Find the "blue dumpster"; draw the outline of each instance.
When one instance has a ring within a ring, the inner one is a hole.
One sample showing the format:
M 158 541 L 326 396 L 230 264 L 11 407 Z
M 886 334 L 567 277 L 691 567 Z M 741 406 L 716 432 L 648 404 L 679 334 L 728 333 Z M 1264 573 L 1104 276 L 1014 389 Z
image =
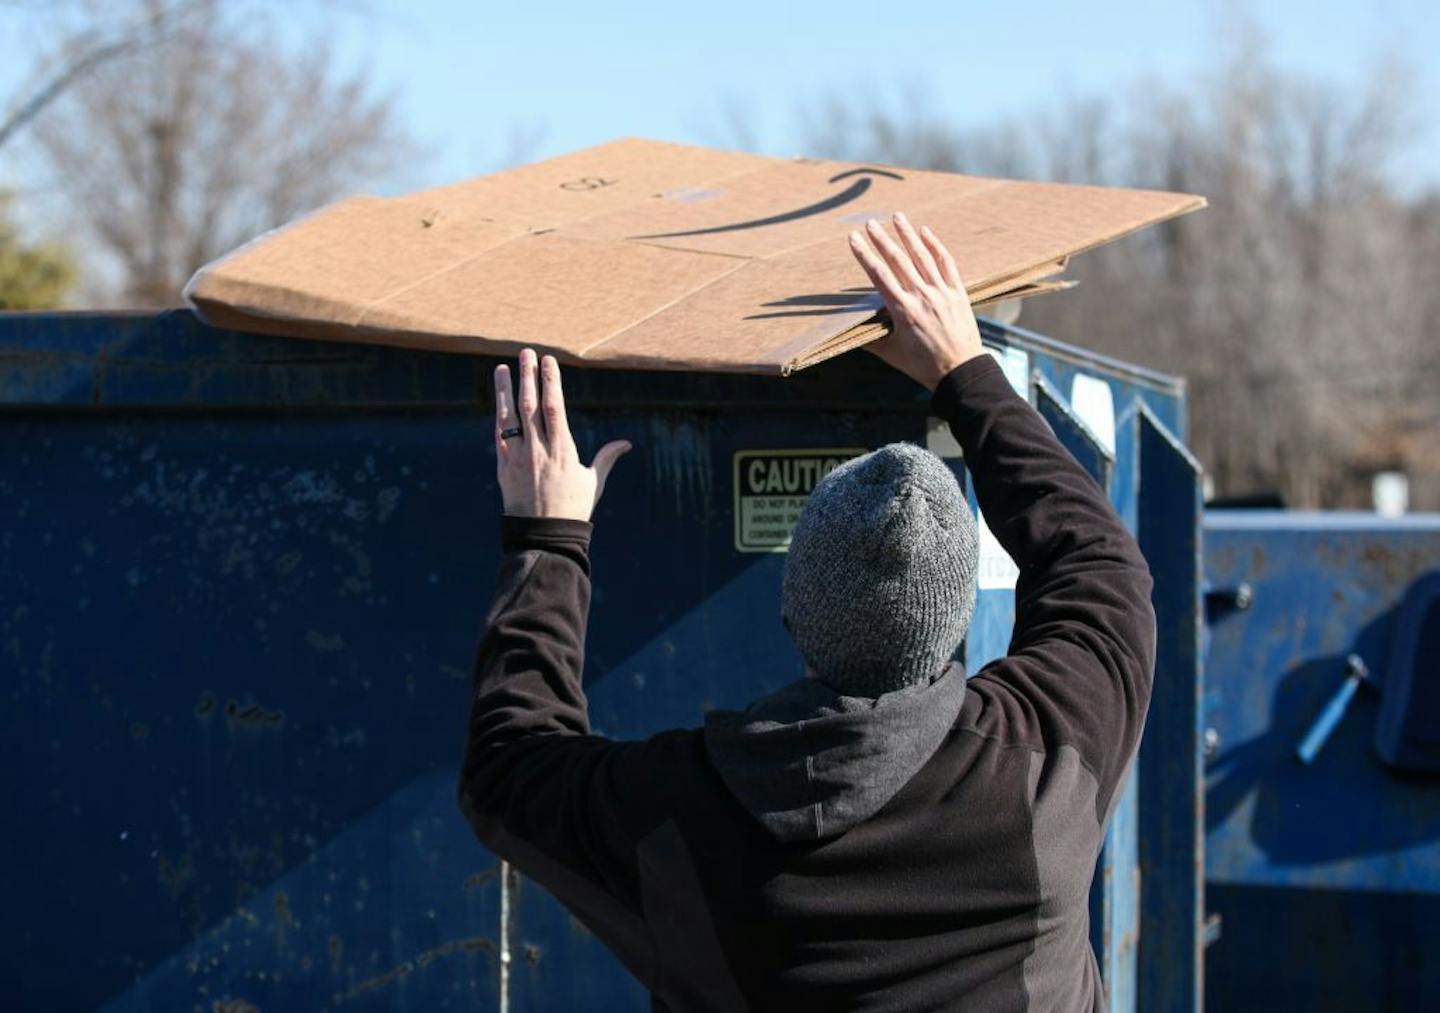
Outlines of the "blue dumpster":
M 1218 939 L 1207 952 L 1206 995 L 1211 1010 L 1440 1010 L 1440 722 L 1440 514 L 1386 520 L 1371 514 L 1211 511 L 1205 518 L 1205 558 L 1211 626 L 1206 671 L 1206 714 L 1211 753 L 1207 781 L 1207 898 L 1218 920 Z
M 499 558 L 487 360 L 378 347 L 317 343 L 213 331 L 184 311 L 156 315 L 0 314 L 0 498 L 0 657 L 11 760 L 2 776 L 12 815 L 0 843 L 1 985 L 12 1009 L 646 1009 L 649 997 L 560 905 L 475 843 L 454 802 L 473 650 Z M 624 738 L 698 722 L 707 707 L 736 707 L 799 676 L 800 663 L 777 617 L 785 515 L 803 502 L 803 482 L 776 492 L 750 477 L 796 461 L 822 460 L 903 439 L 926 444 L 964 473 L 949 435 L 927 418 L 924 393 L 866 356 L 853 355 L 786 378 L 574 370 L 567 375 L 570 416 L 583 452 L 612 437 L 638 448 L 617 467 L 596 520 L 594 606 L 586 673 L 596 731 Z M 1197 469 L 1183 449 L 1183 386 L 1176 380 L 989 323 L 984 337 L 1011 377 L 1109 492 L 1152 560 L 1163 649 L 1148 734 L 1096 876 L 1092 930 L 1115 1010 L 1194 1009 L 1199 1000 L 1201 939 L 1199 494 Z M 971 668 L 1005 651 L 1013 615 L 1013 564 L 988 540 L 977 617 L 964 653 Z

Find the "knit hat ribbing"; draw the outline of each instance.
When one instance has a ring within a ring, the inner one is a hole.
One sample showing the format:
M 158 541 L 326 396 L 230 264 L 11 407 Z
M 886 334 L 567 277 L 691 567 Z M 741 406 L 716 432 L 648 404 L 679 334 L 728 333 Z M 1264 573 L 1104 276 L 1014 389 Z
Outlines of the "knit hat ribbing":
M 870 697 L 931 680 L 945 667 L 962 641 L 974 609 L 978 548 L 974 518 L 951 470 L 933 454 L 913 444 L 895 443 L 841 465 L 816 485 L 792 533 L 782 586 L 782 616 L 812 674 L 842 695 Z

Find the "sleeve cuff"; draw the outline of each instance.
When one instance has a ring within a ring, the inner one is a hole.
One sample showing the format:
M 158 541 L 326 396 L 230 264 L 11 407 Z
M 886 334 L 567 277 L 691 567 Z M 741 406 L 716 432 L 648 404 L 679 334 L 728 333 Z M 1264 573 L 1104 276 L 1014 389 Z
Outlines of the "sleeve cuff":
M 1008 379 L 994 357 L 987 352 L 983 352 L 953 369 L 941 379 L 931 397 L 931 414 L 946 420 L 954 419 L 962 400 L 972 388 L 993 383 L 997 378 L 1007 391 L 1014 392 Z
M 534 549 L 587 551 L 593 529 L 592 522 L 566 518 L 530 517 L 505 514 L 501 519 L 501 538 L 503 550 L 507 553 L 519 552 Z

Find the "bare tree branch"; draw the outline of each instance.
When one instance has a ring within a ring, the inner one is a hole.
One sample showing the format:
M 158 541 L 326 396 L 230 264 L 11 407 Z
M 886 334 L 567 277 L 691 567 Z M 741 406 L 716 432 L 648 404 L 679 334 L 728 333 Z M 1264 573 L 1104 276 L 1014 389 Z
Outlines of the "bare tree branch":
M 96 68 L 72 85 L 46 116 L 32 124 L 32 132 L 74 216 L 74 228 L 110 257 L 121 278 L 120 299 L 132 306 L 174 305 L 186 280 L 197 267 L 245 241 L 395 169 L 413 146 L 396 122 L 390 100 L 372 96 L 363 78 L 338 74 L 326 39 L 297 54 L 280 43 L 273 24 L 249 5 L 214 0 L 191 0 L 185 17 L 154 26 L 142 47 Z M 133 0 L 147 11 L 159 0 Z
M 64 41 L 60 48 L 59 67 L 51 72 L 0 121 L 0 149 L 10 140 L 77 82 L 106 63 L 133 52 L 161 36 L 166 25 L 183 14 L 189 3 L 179 3 L 173 6 L 154 6 L 138 20 L 110 38 L 99 37 L 104 33 L 84 31 Z

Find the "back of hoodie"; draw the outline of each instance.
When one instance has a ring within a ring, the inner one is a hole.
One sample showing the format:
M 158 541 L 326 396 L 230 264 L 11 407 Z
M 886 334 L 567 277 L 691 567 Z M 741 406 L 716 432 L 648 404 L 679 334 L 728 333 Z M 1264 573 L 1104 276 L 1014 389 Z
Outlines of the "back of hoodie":
M 932 403 L 962 446 L 986 521 L 1020 568 L 1011 653 L 967 680 L 955 666 L 929 684 L 871 699 L 840 697 L 814 681 L 801 681 L 737 713 L 711 714 L 705 730 L 666 733 L 636 744 L 590 737 L 579 673 L 589 598 L 588 523 L 505 518 L 501 584 L 480 650 L 460 801 L 482 841 L 555 892 L 670 1009 L 1089 1010 L 1104 1004 L 1088 933 L 1088 890 L 1107 820 L 1138 743 L 1149 695 L 1155 636 L 1148 570 L 1106 497 L 985 355 L 947 375 Z

